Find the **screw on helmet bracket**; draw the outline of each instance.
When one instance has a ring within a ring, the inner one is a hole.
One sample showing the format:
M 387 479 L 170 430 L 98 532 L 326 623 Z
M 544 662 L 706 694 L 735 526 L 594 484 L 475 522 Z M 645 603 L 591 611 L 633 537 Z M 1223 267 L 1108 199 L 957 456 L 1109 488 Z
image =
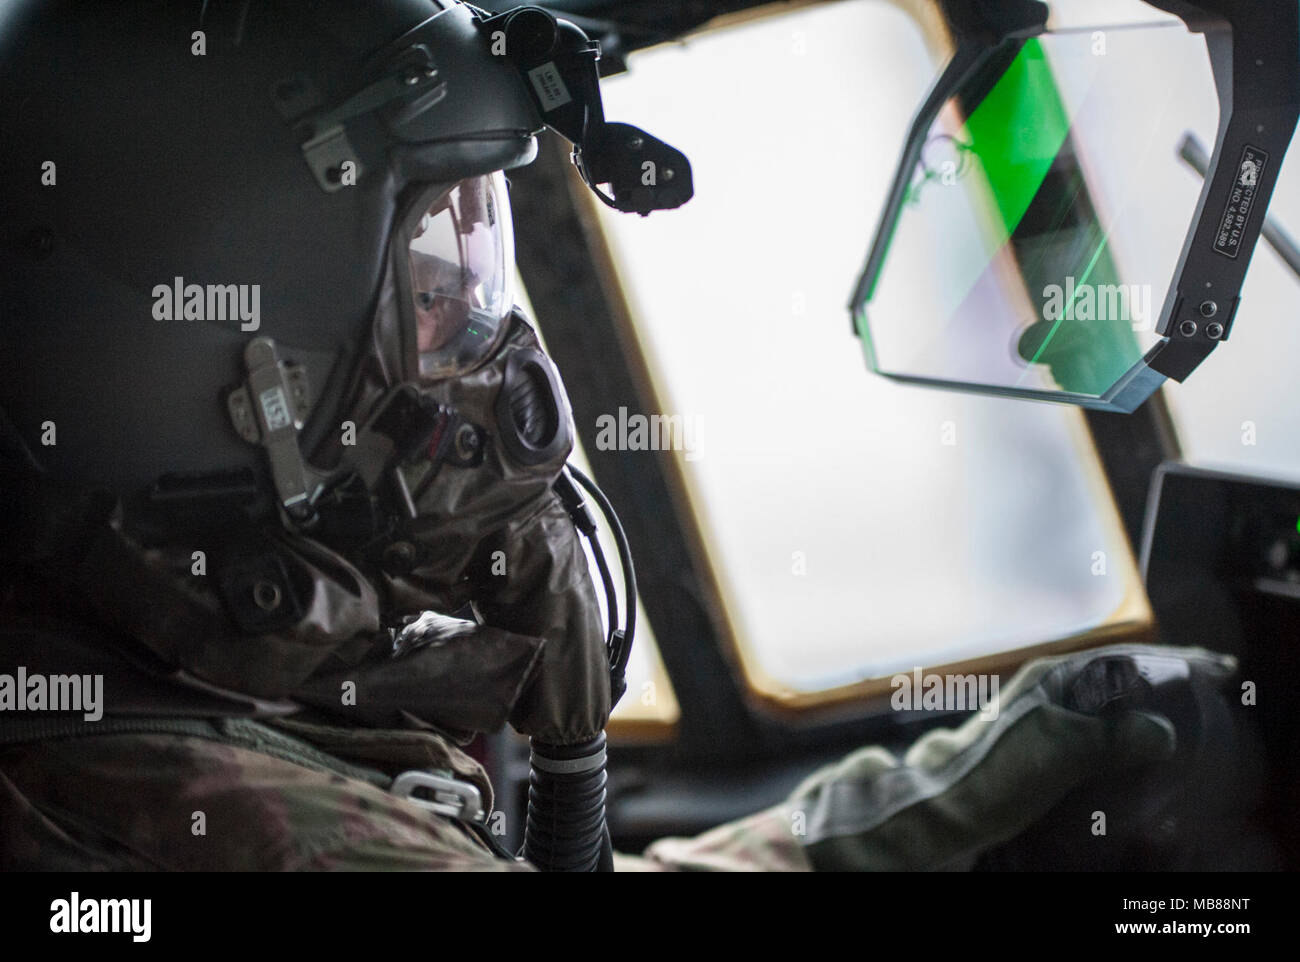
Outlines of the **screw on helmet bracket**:
M 427 109 L 446 95 L 446 80 L 441 78 L 428 46 L 417 43 L 403 49 L 387 60 L 380 76 L 335 105 L 326 106 L 309 78 L 300 75 L 284 78 L 274 86 L 273 99 L 282 116 L 292 122 L 302 141 L 301 150 L 321 189 L 332 194 L 347 185 L 345 174 L 349 169 L 354 179 L 359 179 L 363 172 L 360 160 L 346 133 L 346 124 L 353 119 L 392 106 L 395 111 L 390 120 L 397 123 Z
M 584 181 L 608 207 L 647 216 L 651 211 L 678 208 L 693 197 L 692 169 L 684 154 L 640 129 L 627 124 L 605 121 L 598 74 L 599 47 L 579 27 L 539 7 L 523 6 L 492 16 L 476 11 L 477 25 L 494 52 L 504 56 L 516 66 L 534 103 L 546 124 L 574 144 L 573 161 Z

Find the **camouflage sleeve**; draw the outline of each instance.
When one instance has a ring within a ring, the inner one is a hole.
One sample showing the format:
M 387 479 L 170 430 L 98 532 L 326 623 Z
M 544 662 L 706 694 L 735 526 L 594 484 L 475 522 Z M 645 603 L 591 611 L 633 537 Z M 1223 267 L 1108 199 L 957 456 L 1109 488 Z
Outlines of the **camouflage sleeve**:
M 1212 689 L 1232 673 L 1232 659 L 1199 650 L 1123 645 L 1030 662 L 997 697 L 995 712 L 975 714 L 956 728 L 933 728 L 900 756 L 879 747 L 867 747 L 812 775 L 781 804 L 692 838 L 666 838 L 653 843 L 642 856 L 616 856 L 616 868 L 625 871 L 778 871 L 948 868 L 968 865 L 973 855 L 1027 827 L 1068 792 L 1100 772 L 1121 772 L 1170 757 L 1178 742 L 1173 724 L 1140 701 L 1120 701 L 1116 711 L 1084 711 L 1071 692 L 1108 697 L 1145 691 L 1144 675 L 1114 670 L 1129 662 L 1161 663 Z M 528 870 L 529 865 L 496 858 L 457 822 L 435 815 L 362 779 L 321 771 L 238 745 L 180 734 L 105 734 L 33 743 L 0 752 L 0 868 L 119 868 L 209 870 Z
M 392 795 L 367 782 L 313 769 L 255 751 L 203 738 L 166 734 L 114 734 L 54 740 L 7 749 L 0 757 L 0 869 L 259 871 L 296 870 L 428 870 L 493 871 L 528 870 L 530 866 L 497 858 L 459 824 Z
M 792 827 L 790 814 L 780 805 L 739 820 L 727 823 L 693 838 L 663 838 L 651 844 L 642 856 L 615 854 L 615 870 L 626 872 L 703 871 L 741 872 L 759 872 L 770 871 L 795 872 L 812 871 L 813 867 Z

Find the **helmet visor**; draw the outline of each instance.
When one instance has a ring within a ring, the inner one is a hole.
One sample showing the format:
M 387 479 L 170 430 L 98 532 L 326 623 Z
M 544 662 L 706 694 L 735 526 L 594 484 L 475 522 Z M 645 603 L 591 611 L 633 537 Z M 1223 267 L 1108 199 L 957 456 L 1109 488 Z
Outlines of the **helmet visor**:
M 419 216 L 412 227 L 407 257 L 420 379 L 436 380 L 465 373 L 494 352 L 513 306 L 513 236 L 505 177 L 499 173 L 464 180 L 437 196 Z

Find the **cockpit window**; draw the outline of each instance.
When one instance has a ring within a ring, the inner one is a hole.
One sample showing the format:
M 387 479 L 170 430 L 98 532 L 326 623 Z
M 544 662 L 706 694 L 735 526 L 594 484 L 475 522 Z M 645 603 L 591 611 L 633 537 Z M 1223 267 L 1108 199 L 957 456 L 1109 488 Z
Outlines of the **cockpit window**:
M 916 20 L 899 8 L 875 2 L 844 2 L 750 23 L 637 55 L 630 75 L 607 82 L 604 101 L 611 116 L 642 116 L 673 143 L 690 144 L 699 196 L 670 220 L 623 219 L 600 212 L 662 411 L 641 427 L 612 414 L 610 443 L 667 446 L 678 461 L 745 679 L 759 697 L 794 707 L 886 690 L 891 674 L 999 654 L 1073 645 L 1147 629 L 1151 616 L 1129 545 L 1081 412 L 1068 408 L 920 389 L 865 374 L 845 308 L 870 226 L 882 206 L 911 116 L 933 77 L 939 53 Z M 907 279 L 919 302 L 928 295 L 932 278 L 919 268 Z M 814 158 L 859 159 L 817 172 Z M 710 89 L 707 101 L 689 94 Z

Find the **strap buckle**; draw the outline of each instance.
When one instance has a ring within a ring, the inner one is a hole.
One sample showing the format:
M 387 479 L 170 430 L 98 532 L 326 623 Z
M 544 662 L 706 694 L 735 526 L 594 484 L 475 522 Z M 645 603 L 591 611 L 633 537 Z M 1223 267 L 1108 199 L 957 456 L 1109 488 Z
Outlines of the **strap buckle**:
M 265 447 L 279 503 L 290 518 L 301 523 L 313 515 L 312 504 L 322 485 L 322 478 L 307 465 L 299 448 L 298 434 L 310 409 L 305 369 L 280 361 L 273 339 L 258 336 L 245 347 L 246 381 L 227 395 L 228 412 L 233 426 L 245 441 Z
M 391 793 L 439 814 L 474 824 L 485 824 L 487 817 L 480 790 L 470 782 L 449 776 L 422 771 L 414 770 L 399 774 L 394 780 L 390 788 Z M 429 795 L 416 795 L 419 790 L 426 790 Z

